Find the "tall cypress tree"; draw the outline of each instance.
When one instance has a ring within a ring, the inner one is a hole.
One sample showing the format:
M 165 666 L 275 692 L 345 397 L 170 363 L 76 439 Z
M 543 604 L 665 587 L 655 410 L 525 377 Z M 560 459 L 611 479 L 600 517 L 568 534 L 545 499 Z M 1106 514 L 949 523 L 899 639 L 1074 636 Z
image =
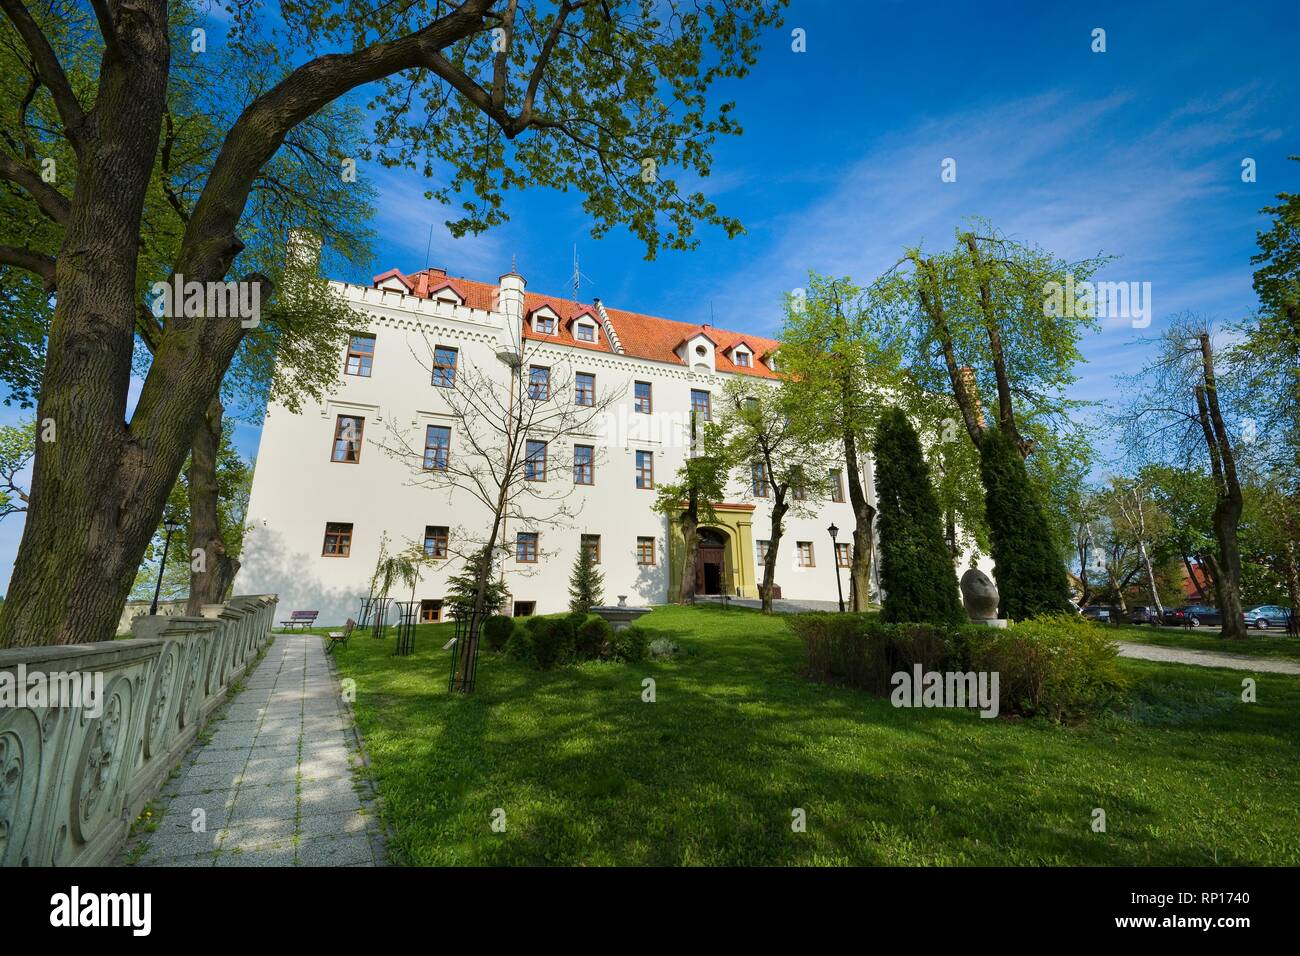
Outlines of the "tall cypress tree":
M 1038 497 L 1029 481 L 1024 462 L 1010 436 L 999 430 L 989 429 L 984 432 L 980 450 L 980 469 L 986 497 L 986 514 L 1000 600 L 1000 616 L 1017 619 L 1065 610 L 1068 604 L 1068 585 L 1064 564 L 1055 550 L 1048 524 Z
M 959 600 L 957 582 L 950 553 L 943 534 L 941 513 L 916 431 L 901 410 L 892 409 L 884 413 L 878 426 L 875 445 L 881 583 L 885 596 L 881 619 L 891 622 L 957 623 L 966 617 Z

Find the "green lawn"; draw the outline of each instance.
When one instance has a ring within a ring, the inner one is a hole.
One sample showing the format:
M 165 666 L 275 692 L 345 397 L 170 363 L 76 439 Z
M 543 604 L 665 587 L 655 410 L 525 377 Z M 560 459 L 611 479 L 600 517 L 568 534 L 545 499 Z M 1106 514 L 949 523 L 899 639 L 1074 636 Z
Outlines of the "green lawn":
M 1203 627 L 1195 629 L 1145 627 L 1124 625 L 1112 628 L 1113 635 L 1119 640 L 1169 647 L 1174 647 L 1267 657 L 1300 660 L 1300 639 L 1287 637 L 1282 629 L 1249 630 L 1250 637 L 1244 640 L 1227 640 L 1219 636 L 1218 628 Z
M 803 649 L 780 622 L 743 609 L 657 608 L 644 625 L 694 652 L 676 660 L 635 665 L 589 664 L 542 673 L 483 652 L 475 696 L 447 694 L 449 625 L 422 627 L 413 658 L 390 657 L 393 642 L 358 634 L 338 656 L 341 673 L 357 680 L 356 712 L 400 861 L 415 864 L 1120 864 L 1300 864 L 1300 677 L 1259 674 L 1257 704 L 1240 703 L 1240 672 L 1124 660 L 1136 686 L 1129 711 L 1080 727 L 979 717 L 965 712 L 899 709 L 857 691 L 812 684 L 799 675 Z M 1107 812 L 1107 832 L 1089 829 L 1094 807 Z M 642 703 L 642 679 L 656 680 L 657 702 Z M 807 832 L 791 832 L 792 809 L 806 811 Z M 492 832 L 492 814 L 505 810 L 506 832 Z

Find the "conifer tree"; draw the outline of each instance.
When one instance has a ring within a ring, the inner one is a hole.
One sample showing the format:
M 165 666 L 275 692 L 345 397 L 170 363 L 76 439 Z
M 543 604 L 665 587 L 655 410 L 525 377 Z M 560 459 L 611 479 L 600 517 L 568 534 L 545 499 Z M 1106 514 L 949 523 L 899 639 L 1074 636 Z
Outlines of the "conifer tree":
M 591 607 L 603 602 L 603 574 L 597 567 L 594 549 L 584 542 L 578 550 L 570 580 L 570 610 L 585 614 L 590 612 Z
M 882 415 L 875 438 L 876 477 L 881 558 L 881 586 L 885 593 L 881 619 L 891 622 L 958 623 L 966 618 L 959 601 L 952 558 L 943 533 L 941 513 L 917 433 L 901 409 L 891 409 Z

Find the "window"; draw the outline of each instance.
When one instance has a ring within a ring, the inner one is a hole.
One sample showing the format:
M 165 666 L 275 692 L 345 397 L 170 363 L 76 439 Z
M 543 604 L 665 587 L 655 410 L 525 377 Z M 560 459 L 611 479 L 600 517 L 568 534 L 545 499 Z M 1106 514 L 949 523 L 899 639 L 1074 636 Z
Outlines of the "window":
M 637 539 L 637 564 L 644 566 L 649 566 L 656 564 L 655 555 L 655 539 L 652 537 L 640 536 Z
M 420 608 L 420 623 L 435 623 L 440 621 L 442 612 L 443 602 L 441 599 L 426 599 L 421 601 Z
M 709 392 L 705 390 L 693 390 L 691 392 L 691 408 L 693 413 L 702 421 L 711 421 L 711 397 Z
M 538 559 L 538 552 L 539 534 L 534 532 L 521 532 L 517 534 L 516 549 L 516 561 L 523 563 L 536 563 Z
M 513 617 L 524 617 L 533 616 L 535 609 L 535 601 L 517 601 L 513 603 Z
M 653 489 L 654 485 L 653 468 L 653 454 L 649 451 L 637 450 L 636 455 L 636 487 L 640 489 Z
M 530 366 L 529 375 L 528 398 L 538 401 L 546 401 L 549 397 L 550 369 L 545 367 Z
M 364 417 L 356 416 L 338 415 L 336 421 L 336 428 L 330 461 L 346 463 L 358 463 L 364 428 Z
M 734 363 L 737 367 L 751 367 L 751 357 L 749 352 L 738 350 L 733 353 Z
M 595 342 L 595 327 L 587 323 L 581 323 L 576 326 L 576 337 L 578 341 L 591 342 Z
M 767 470 L 765 462 L 761 460 L 751 463 L 751 475 L 752 495 L 759 497 L 767 497 L 769 488 L 767 476 Z
M 591 373 L 580 372 L 575 375 L 575 404 L 582 406 L 593 406 L 595 402 L 595 375 Z
M 454 348 L 439 345 L 435 347 L 434 354 L 432 378 L 432 384 L 439 387 L 450 388 L 455 386 L 458 350 Z
M 446 558 L 448 554 L 448 526 L 426 526 L 424 533 L 424 551 L 427 556 L 433 558 Z
M 331 522 L 326 525 L 322 556 L 345 557 L 349 556 L 353 527 L 353 523 L 337 523 Z
M 652 402 L 651 383 L 639 381 L 634 384 L 634 412 L 646 414 L 650 414 L 652 410 Z
M 798 564 L 801 567 L 815 567 L 814 559 L 813 542 L 801 541 L 797 542 Z
M 573 462 L 574 468 L 574 483 L 584 485 L 594 485 L 594 446 L 575 445 Z
M 833 468 L 829 470 L 829 476 L 832 501 L 841 503 L 845 500 L 841 469 L 837 468 Z
M 543 316 L 539 315 L 535 317 L 535 329 L 538 333 L 545 334 L 553 334 L 555 330 L 555 318 L 548 316 Z
M 530 481 L 546 481 L 547 452 L 547 443 L 539 440 L 527 440 L 524 464 L 524 479 Z
M 842 568 L 847 568 L 851 566 L 851 546 L 847 543 L 835 543 L 837 567 Z
M 375 343 L 375 336 L 367 334 L 351 335 L 345 366 L 345 374 L 367 377 L 371 376 Z
M 426 439 L 423 464 L 424 470 L 446 471 L 448 466 L 450 439 L 450 428 L 445 426 L 428 425 L 426 429 Z
M 594 563 L 600 563 L 600 544 L 601 540 L 600 535 L 586 534 L 582 534 L 580 542 L 580 547 L 592 553 Z
M 770 540 L 756 540 L 757 560 L 759 565 L 765 565 L 770 548 Z

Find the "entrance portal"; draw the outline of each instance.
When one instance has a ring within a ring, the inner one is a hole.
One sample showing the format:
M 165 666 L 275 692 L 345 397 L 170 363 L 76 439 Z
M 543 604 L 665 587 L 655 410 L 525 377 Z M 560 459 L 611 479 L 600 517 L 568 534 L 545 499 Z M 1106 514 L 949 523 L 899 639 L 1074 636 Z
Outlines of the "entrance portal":
M 700 528 L 695 570 L 695 586 L 697 594 L 714 595 L 722 594 L 725 586 L 725 553 L 728 536 L 723 532 L 713 528 Z

